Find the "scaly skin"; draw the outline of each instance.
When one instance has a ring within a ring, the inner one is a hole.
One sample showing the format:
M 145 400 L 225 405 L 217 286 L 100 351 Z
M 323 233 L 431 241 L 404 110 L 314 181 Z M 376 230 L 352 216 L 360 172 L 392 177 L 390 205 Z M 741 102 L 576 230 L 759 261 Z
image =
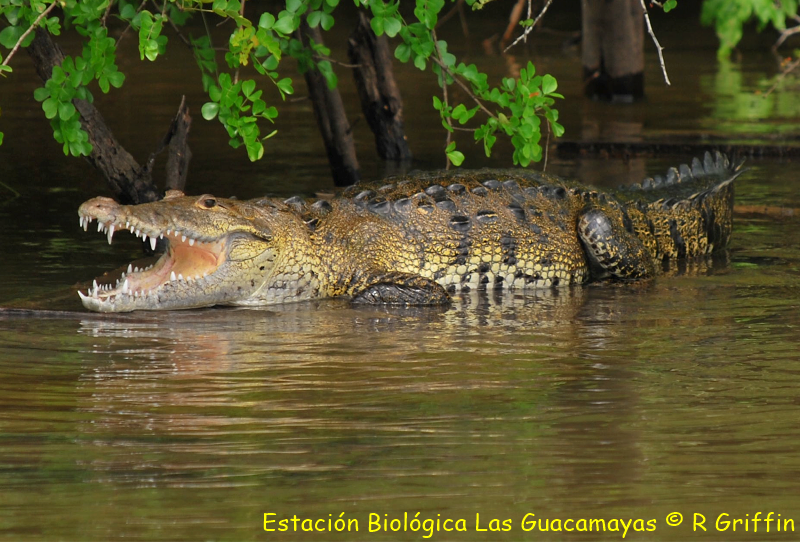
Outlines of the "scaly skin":
M 84 202 L 79 211 L 82 227 L 97 219 L 100 231 L 127 229 L 150 238 L 168 238 L 168 250 L 151 269 L 125 273 L 117 285 L 96 285 L 81 299 L 87 308 L 103 312 L 189 308 L 216 305 L 262 305 L 344 295 L 363 303 L 439 304 L 448 302 L 450 293 L 486 288 L 516 290 L 577 284 L 608 277 L 629 281 L 653 276 L 662 260 L 692 258 L 726 246 L 730 237 L 734 178 L 741 172 L 722 155 L 669 171 L 667 178 L 646 179 L 642 187 L 605 193 L 544 174 L 515 170 L 426 173 L 351 187 L 340 198 L 308 204 L 300 198 L 241 201 L 209 196 L 189 197 L 171 190 L 163 201 L 127 207 L 104 197 Z

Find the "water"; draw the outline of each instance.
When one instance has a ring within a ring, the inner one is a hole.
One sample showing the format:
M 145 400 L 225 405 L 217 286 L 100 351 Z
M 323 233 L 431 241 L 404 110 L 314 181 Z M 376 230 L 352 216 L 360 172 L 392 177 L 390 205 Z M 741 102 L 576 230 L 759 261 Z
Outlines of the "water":
M 628 532 L 624 539 L 796 539 L 797 535 L 750 523 L 748 531 L 715 530 L 718 515 L 752 520 L 757 512 L 800 522 L 799 344 L 800 231 L 796 218 L 739 213 L 728 255 L 636 285 L 593 284 L 587 287 L 498 298 L 476 294 L 457 298 L 450 309 L 355 308 L 338 300 L 248 310 L 222 309 L 122 315 L 15 313 L 0 316 L 0 540 L 419 540 L 426 532 L 370 532 L 370 513 L 382 519 L 462 520 L 467 532 L 433 531 L 433 540 L 621 539 L 623 532 L 524 532 L 522 518 L 631 520 L 655 520 L 653 532 Z M 21 61 L 14 85 L 2 82 L 5 143 L 0 149 L 0 227 L 4 250 L 0 304 L 81 310 L 71 285 L 137 257 L 139 246 L 120 235 L 110 248 L 102 235 L 80 231 L 75 211 L 80 201 L 105 190 L 87 165 L 61 157 L 27 92 L 36 85 Z M 778 106 L 750 111 L 751 90 L 768 87 L 775 68 L 759 56 L 740 65 L 717 66 L 711 49 L 679 50 L 667 58 L 676 89 L 660 88 L 657 68 L 648 73 L 650 102 L 628 108 L 583 102 L 574 89 L 577 59 L 535 50 L 537 64 L 555 71 L 571 105 L 561 110 L 569 137 L 651 141 L 705 134 L 713 140 L 782 143 L 796 139 L 797 102 L 791 79 L 773 96 Z M 292 102 L 286 115 L 290 121 L 265 161 L 251 166 L 240 153 L 218 148 L 219 129 L 195 118 L 190 191 L 247 197 L 269 192 L 288 195 L 329 188 L 326 165 L 304 102 Z M 104 104 L 107 119 L 137 157 L 145 157 L 159 139 L 183 91 L 183 52 L 134 74 L 137 82 Z M 547 169 L 609 185 L 659 172 L 691 156 L 619 159 L 551 156 Z M 795 165 L 787 161 L 749 160 L 750 171 L 737 182 L 737 204 L 800 208 L 794 185 Z M 403 69 L 411 143 L 422 167 L 440 167 L 438 120 L 430 118 L 428 87 L 413 69 Z M 359 532 L 264 532 L 264 513 L 272 519 L 357 519 Z M 381 174 L 362 124 L 356 127 L 366 177 Z M 465 53 L 504 72 L 510 65 L 481 57 L 473 43 Z M 477 157 L 472 165 L 505 165 L 510 153 L 501 147 L 496 163 Z M 509 532 L 488 532 L 491 519 L 510 520 Z M 707 532 L 691 530 L 694 513 L 705 515 Z M 684 514 L 681 526 L 668 527 L 665 516 L 673 511 Z M 202 100 L 196 94 L 189 100 L 196 112 Z

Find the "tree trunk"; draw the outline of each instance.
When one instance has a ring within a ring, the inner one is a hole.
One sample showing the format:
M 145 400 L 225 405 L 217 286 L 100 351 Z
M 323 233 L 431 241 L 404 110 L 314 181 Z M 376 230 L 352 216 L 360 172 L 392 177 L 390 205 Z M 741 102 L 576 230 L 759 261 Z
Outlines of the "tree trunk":
M 386 36 L 376 37 L 371 28 L 367 17 L 362 11 L 359 15 L 359 21 L 349 41 L 348 53 L 351 63 L 357 65 L 353 72 L 361 103 L 363 113 L 375 137 L 378 155 L 385 160 L 402 161 L 410 161 L 412 156 L 404 130 L 402 99 L 392 71 L 392 58 Z
M 583 75 L 586 95 L 595 99 L 626 102 L 642 99 L 644 95 L 644 30 L 643 13 L 639 0 L 582 0 L 583 37 L 582 50 Z
M 335 186 L 347 186 L 357 183 L 360 177 L 359 167 L 350 125 L 346 116 L 341 96 L 337 88 L 329 89 L 325 77 L 312 65 L 304 74 L 316 120 L 323 138 Z M 319 45 L 323 43 L 322 36 L 319 28 L 311 28 L 304 22 L 297 34 L 302 42 L 306 45 L 308 37 Z
M 150 157 L 146 167 L 147 172 L 151 172 L 156 157 L 169 145 L 166 167 L 166 180 L 165 189 L 170 190 L 184 190 L 188 173 L 188 168 L 192 155 L 188 142 L 188 135 L 191 125 L 191 118 L 186 103 L 185 96 L 183 96 L 179 109 L 161 143 Z

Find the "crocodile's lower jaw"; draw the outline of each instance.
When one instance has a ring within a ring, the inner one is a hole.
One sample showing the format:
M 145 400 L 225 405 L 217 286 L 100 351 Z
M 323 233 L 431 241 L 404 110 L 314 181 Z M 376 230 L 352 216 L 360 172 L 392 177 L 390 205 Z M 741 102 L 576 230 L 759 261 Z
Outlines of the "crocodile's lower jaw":
M 202 242 L 171 232 L 162 232 L 157 237 L 168 240 L 168 248 L 153 265 L 142 269 L 129 265 L 127 271 L 123 272 L 115 285 L 99 283 L 97 279 L 86 293 L 78 292 L 84 306 L 88 309 L 103 312 L 117 312 L 159 306 L 164 299 L 182 299 L 181 290 L 202 290 L 205 282 L 214 282 L 214 276 L 225 259 L 227 244 L 225 238 L 211 242 Z M 109 243 L 115 230 L 126 229 L 124 225 L 99 223 L 98 230 L 109 233 Z M 92 220 L 87 217 L 82 219 L 82 225 L 86 226 Z

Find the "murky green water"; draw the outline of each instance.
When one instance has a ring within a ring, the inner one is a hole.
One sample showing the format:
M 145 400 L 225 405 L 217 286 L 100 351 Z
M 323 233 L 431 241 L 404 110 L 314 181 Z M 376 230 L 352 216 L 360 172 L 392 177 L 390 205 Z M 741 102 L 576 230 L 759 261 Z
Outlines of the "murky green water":
M 730 255 L 640 285 L 608 285 L 501 298 L 475 295 L 457 299 L 449 310 L 391 310 L 359 308 L 335 301 L 273 307 L 268 310 L 219 309 L 120 316 L 0 317 L 0 540 L 420 540 L 425 531 L 384 532 L 383 519 L 440 520 L 432 540 L 621 540 L 623 532 L 593 533 L 524 531 L 522 521 L 566 519 L 645 520 L 629 526 L 625 540 L 793 540 L 800 537 L 800 316 L 800 231 L 797 218 L 738 214 Z M 29 93 L 35 82 L 22 61 L 14 85 L 2 81 L 4 146 L 0 148 L 1 305 L 35 297 L 37 306 L 79 310 L 78 298 L 67 287 L 135 257 L 139 247 L 121 235 L 111 248 L 102 236 L 78 229 L 76 205 L 104 188 L 87 165 L 61 157 Z M 688 134 L 774 143 L 797 139 L 798 100 L 789 80 L 768 105 L 748 106 L 752 90 L 767 87 L 775 67 L 762 58 L 719 68 L 712 49 L 681 51 L 678 37 L 668 61 L 675 87 L 662 89 L 655 68 L 648 73 L 650 102 L 627 108 L 583 102 L 576 87 L 578 59 L 531 50 L 538 64 L 557 74 L 569 101 L 561 113 L 570 137 L 630 141 L 681 138 Z M 306 102 L 294 102 L 266 161 L 250 166 L 239 152 L 217 149 L 219 128 L 195 119 L 191 191 L 246 196 L 308 192 L 328 187 L 327 171 Z M 194 69 L 177 47 L 175 56 L 150 70 L 134 71 L 122 93 L 99 101 L 120 139 L 142 159 L 158 141 L 183 92 L 196 92 Z M 800 208 L 792 162 L 750 160 L 751 171 L 736 182 L 738 203 Z M 658 172 L 690 155 L 620 161 L 562 156 L 549 160 L 554 171 L 610 185 Z M 429 117 L 429 89 L 413 70 L 404 69 L 408 124 L 421 167 L 440 166 L 438 121 Z M 291 518 L 358 520 L 359 532 L 264 532 L 264 513 L 276 520 Z M 718 515 L 752 520 L 757 512 L 795 521 L 795 533 L 764 531 L 765 523 L 715 530 Z M 381 174 L 362 123 L 355 127 L 366 178 Z M 510 532 L 489 532 L 491 519 L 510 520 Z M 704 514 L 708 532 L 692 532 L 693 513 Z M 668 527 L 665 516 L 673 511 L 684 514 L 681 526 Z M 509 151 L 501 149 L 496 163 L 477 158 L 473 165 L 504 164 Z M 503 74 L 514 62 L 482 59 Z M 370 533 L 370 513 L 379 515 L 381 530 Z M 202 98 L 189 94 L 194 111 Z M 444 532 L 459 525 L 468 532 Z

